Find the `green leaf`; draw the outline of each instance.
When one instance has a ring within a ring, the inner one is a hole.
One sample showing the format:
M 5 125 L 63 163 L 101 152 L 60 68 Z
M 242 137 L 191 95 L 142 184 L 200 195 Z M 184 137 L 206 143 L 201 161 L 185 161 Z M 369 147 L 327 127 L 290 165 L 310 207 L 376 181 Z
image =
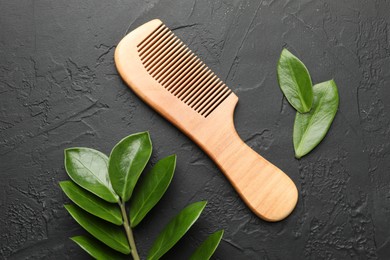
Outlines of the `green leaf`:
M 150 250 L 149 251 L 147 259 L 150 260 L 158 259 L 162 256 L 177 243 L 180 239 L 189 229 L 195 222 L 199 217 L 207 203 L 206 201 L 202 201 L 191 204 L 185 208 L 175 217 L 174 217 L 162 231 L 154 242 Z
M 122 216 L 118 205 L 106 202 L 107 201 L 102 200 L 91 193 L 83 189 L 71 181 L 63 181 L 59 183 L 61 188 L 68 197 L 77 205 L 81 208 L 90 213 L 98 217 L 117 225 L 122 225 L 123 221 L 122 220 Z
M 134 227 L 138 225 L 146 215 L 157 203 L 161 198 L 167 189 L 172 179 L 174 172 L 176 164 L 176 155 L 171 155 L 157 162 L 150 172 L 146 175 L 142 181 L 137 187 L 132 197 L 130 205 L 130 219 L 131 227 Z
M 77 244 L 85 251 L 90 255 L 96 259 L 101 260 L 109 260 L 124 259 L 125 256 L 115 251 L 94 239 L 90 237 L 86 236 L 77 236 L 69 238 Z
M 212 255 L 213 255 L 221 240 L 224 232 L 224 230 L 219 230 L 211 235 L 197 248 L 195 252 L 191 255 L 190 260 L 206 260 L 210 259 Z
M 96 150 L 88 148 L 70 148 L 65 150 L 65 168 L 70 178 L 80 186 L 105 200 L 113 203 L 118 202 L 119 198 L 115 193 L 111 185 L 108 174 L 108 159 L 106 155 Z
M 298 112 L 303 113 L 310 111 L 312 104 L 313 97 L 312 88 L 312 82 L 308 71 L 304 64 L 295 56 L 290 52 L 286 49 L 283 49 L 277 67 L 277 74 L 280 88 L 289 102 Z
M 337 87 L 334 81 L 330 80 L 316 85 L 313 88 L 314 98 L 312 111 L 306 114 L 297 113 L 295 119 L 294 125 L 293 140 L 296 158 L 300 158 L 308 153 L 318 145 L 325 136 L 329 129 L 337 111 L 339 102 L 339 97 Z
M 115 250 L 125 254 L 130 254 L 130 248 L 126 237 L 123 229 L 117 226 L 111 224 L 99 219 L 84 211 L 77 206 L 68 204 L 65 207 L 72 217 L 87 231 L 96 238 L 108 246 Z
M 152 145 L 148 131 L 131 135 L 121 140 L 112 150 L 109 160 L 109 174 L 112 185 L 117 194 L 121 197 L 124 202 L 130 199 L 134 188 L 139 177 L 146 165 L 152 153 Z

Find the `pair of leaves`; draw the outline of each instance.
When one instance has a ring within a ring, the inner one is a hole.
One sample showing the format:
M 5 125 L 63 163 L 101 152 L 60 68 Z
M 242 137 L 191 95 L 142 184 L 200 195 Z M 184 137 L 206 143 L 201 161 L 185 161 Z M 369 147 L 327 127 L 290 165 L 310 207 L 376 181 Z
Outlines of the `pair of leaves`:
M 114 250 L 124 254 L 129 254 L 131 250 L 125 234 L 120 226 L 123 225 L 122 214 L 117 205 L 131 198 L 129 215 L 131 227 L 136 227 L 161 198 L 167 189 L 172 179 L 176 164 L 176 155 L 171 155 L 157 162 L 152 169 L 142 180 L 138 187 L 134 189 L 141 174 L 150 157 L 152 149 L 149 133 L 145 132 L 128 136 L 121 140 L 113 149 L 109 158 L 100 152 L 90 148 L 72 148 L 65 150 L 65 167 L 68 174 L 74 182 L 70 181 L 64 181 L 59 184 L 64 192 L 77 206 L 67 205 L 65 207 L 74 219 L 93 236 L 105 244 L 105 245 L 89 237 L 79 236 L 71 239 L 92 256 L 98 259 L 107 259 L 107 255 L 112 255 L 111 259 L 123 258 L 121 254 L 115 252 Z M 156 240 L 149 253 L 152 259 L 157 259 L 167 252 L 188 230 L 199 217 L 207 202 L 199 202 L 190 205 L 183 210 L 169 223 Z M 211 256 L 218 244 L 219 240 L 214 249 L 203 250 Z
M 93 193 L 103 199 L 112 203 L 119 202 L 119 197 L 124 201 L 129 201 L 137 181 L 149 160 L 152 150 L 151 140 L 148 132 L 143 132 L 128 136 L 120 141 L 113 149 L 109 158 L 101 152 L 88 148 L 71 148 L 65 150 L 65 167 L 68 174 L 73 181 L 83 188 Z
M 112 225 L 93 216 L 87 213 L 79 207 L 69 204 L 64 206 L 72 217 L 87 231 L 96 238 L 110 247 L 115 250 L 124 254 L 129 254 L 131 250 L 125 234 L 122 228 Z
M 191 204 L 188 206 L 179 213 L 175 218 L 170 221 L 163 231 L 158 237 L 155 241 L 148 255 L 147 259 L 150 260 L 160 259 L 171 247 L 173 247 L 195 222 L 200 215 L 206 205 L 206 202 L 202 201 Z M 195 251 L 189 258 L 191 260 L 206 260 L 210 259 L 213 254 L 218 246 L 223 236 L 224 230 L 219 230 L 209 236 Z M 184 228 L 178 229 L 179 226 L 188 226 L 188 228 Z
M 190 204 L 186 207 L 167 224 L 158 236 L 154 242 L 148 253 L 147 260 L 155 260 L 159 259 L 166 253 L 181 239 L 197 220 L 201 214 L 205 207 L 207 203 L 206 201 L 201 201 Z M 219 230 L 213 234 L 208 237 L 197 249 L 193 254 L 190 259 L 195 260 L 208 260 L 213 254 L 219 244 L 221 239 L 223 235 L 223 230 Z
M 337 86 L 333 80 L 328 81 L 312 86 L 312 82 L 308 71 L 304 64 L 295 56 L 286 49 L 283 49 L 278 63 L 277 70 L 279 85 L 286 98 L 289 102 L 297 111 L 294 123 L 293 139 L 295 155 L 298 159 L 307 154 L 317 146 L 324 138 L 334 118 L 338 108 L 339 100 Z
M 158 259 L 177 243 L 180 239 L 189 229 L 195 222 L 199 217 L 208 202 L 200 201 L 192 204 L 183 209 L 176 217 L 169 222 L 157 238 L 153 244 L 148 254 L 147 260 L 153 260 Z

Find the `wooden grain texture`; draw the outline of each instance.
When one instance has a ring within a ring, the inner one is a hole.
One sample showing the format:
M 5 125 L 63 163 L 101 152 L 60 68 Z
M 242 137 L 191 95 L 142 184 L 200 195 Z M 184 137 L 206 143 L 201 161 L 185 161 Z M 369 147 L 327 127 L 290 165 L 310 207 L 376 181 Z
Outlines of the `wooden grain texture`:
M 298 191 L 292 180 L 281 170 L 258 154 L 245 144 L 238 135 L 234 127 L 233 117 L 238 98 L 234 93 L 227 91 L 224 85 L 203 63 L 199 63 L 184 45 L 172 36 L 160 20 L 152 20 L 131 32 L 119 43 L 115 52 L 115 60 L 118 71 L 129 87 L 143 100 L 182 131 L 201 147 L 219 167 L 248 206 L 257 216 L 268 221 L 279 221 L 288 216 L 294 208 L 298 199 Z M 178 76 L 184 79 L 180 82 L 176 80 L 177 90 L 166 82 L 173 82 Z M 181 99 L 180 91 L 189 93 L 187 99 Z M 192 73 L 197 73 L 197 77 L 191 78 Z M 193 67 L 186 64 L 192 61 Z M 172 46 L 176 40 L 177 44 Z

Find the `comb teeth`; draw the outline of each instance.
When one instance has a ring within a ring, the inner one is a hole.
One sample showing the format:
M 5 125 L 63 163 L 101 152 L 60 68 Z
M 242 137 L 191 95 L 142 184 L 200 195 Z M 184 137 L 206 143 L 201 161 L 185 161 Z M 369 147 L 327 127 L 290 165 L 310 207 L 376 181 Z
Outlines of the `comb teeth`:
M 231 90 L 199 59 L 192 52 L 189 48 L 168 29 L 165 25 L 161 24 L 147 37 L 137 46 L 139 55 L 144 66 L 150 75 L 172 94 L 204 117 L 206 117 L 211 113 L 231 94 Z

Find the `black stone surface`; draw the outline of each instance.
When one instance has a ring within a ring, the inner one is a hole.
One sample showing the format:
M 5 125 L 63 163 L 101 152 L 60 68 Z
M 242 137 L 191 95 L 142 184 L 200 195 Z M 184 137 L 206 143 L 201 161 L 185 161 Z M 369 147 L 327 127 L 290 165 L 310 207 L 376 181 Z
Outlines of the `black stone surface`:
M 243 0 L 221 1 L 180 0 L 120 1 L 60 1 L 38 0 L 11 1 L 1 0 L 0 8 L 0 259 L 89 259 L 87 255 L 67 238 L 84 232 L 62 208 L 67 200 L 58 187 L 58 181 L 68 179 L 63 167 L 63 149 L 74 146 L 87 146 L 109 153 L 113 145 L 127 134 L 150 130 L 154 146 L 152 162 L 173 153 L 178 155 L 177 170 L 171 186 L 161 202 L 134 232 L 143 257 L 158 232 L 169 219 L 190 202 L 207 199 L 209 203 L 199 221 L 182 241 L 167 255 L 165 259 L 185 259 L 208 234 L 218 229 L 225 229 L 224 239 L 214 255 L 214 259 L 390 259 L 390 162 L 390 87 L 390 1 L 277 1 L 247 1 Z M 288 173 L 297 185 L 300 193 L 298 205 L 290 217 L 278 223 L 268 223 L 259 219 L 248 210 L 216 166 L 185 136 L 136 97 L 121 81 L 114 66 L 113 55 L 116 45 L 126 33 L 153 18 L 160 18 L 227 83 L 240 98 L 235 117 L 237 130 L 250 146 Z M 316 84 L 334 77 L 341 97 L 339 111 L 326 138 L 312 153 L 300 160 L 294 159 L 292 140 L 294 111 L 283 98 L 276 79 L 276 63 L 283 47 L 287 47 L 307 65 Z

